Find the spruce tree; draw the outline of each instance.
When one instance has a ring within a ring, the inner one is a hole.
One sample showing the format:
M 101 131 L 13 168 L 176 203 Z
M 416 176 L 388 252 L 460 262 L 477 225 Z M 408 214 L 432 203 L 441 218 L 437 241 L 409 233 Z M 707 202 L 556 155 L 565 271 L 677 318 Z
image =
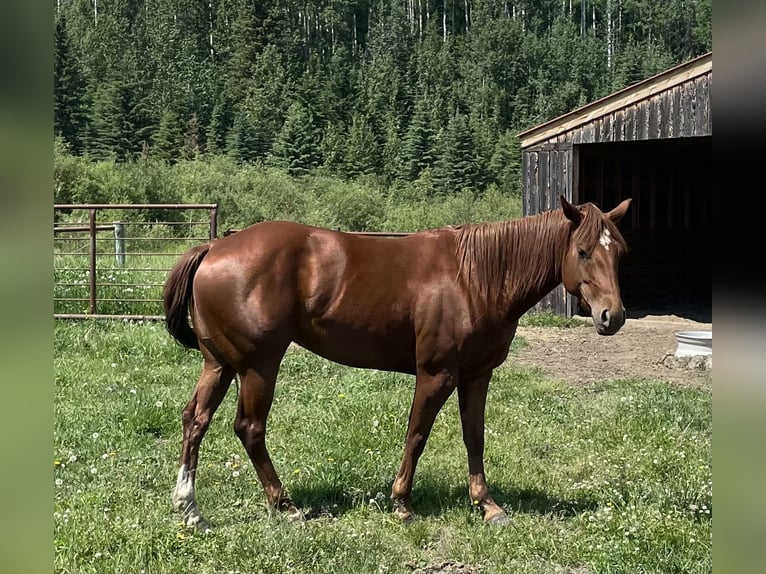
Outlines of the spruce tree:
M 86 147 L 88 154 L 98 161 L 110 158 L 122 159 L 126 157 L 130 143 L 126 129 L 126 119 L 125 114 L 127 105 L 124 99 L 124 92 L 116 82 L 108 82 L 96 88 L 94 96 Z
M 345 172 L 347 176 L 353 178 L 363 175 L 374 174 L 378 172 L 380 157 L 379 145 L 372 130 L 369 119 L 365 114 L 355 113 L 349 133 L 345 161 Z
M 219 93 L 214 105 L 206 132 L 206 139 L 208 151 L 214 154 L 222 154 L 226 152 L 228 135 L 233 123 L 233 114 L 230 100 L 223 93 Z
M 465 189 L 479 190 L 483 184 L 481 176 L 480 158 L 477 151 L 479 147 L 476 142 L 467 117 L 458 111 L 450 119 L 447 126 L 441 133 L 437 149 L 438 155 L 434 169 L 434 186 L 437 191 L 444 194 L 456 192 Z
M 170 110 L 164 113 L 161 118 L 159 127 L 153 139 L 152 155 L 157 158 L 165 161 L 169 163 L 174 163 L 181 155 L 181 151 L 184 144 L 184 128 L 177 112 Z
M 83 149 L 83 140 L 86 123 L 85 102 L 86 86 L 79 63 L 71 47 L 66 24 L 65 16 L 63 14 L 56 19 L 54 37 L 54 133 L 62 138 L 67 144 L 71 152 L 75 154 L 81 153 Z
M 227 150 L 230 156 L 240 163 L 247 163 L 255 161 L 258 157 L 258 135 L 251 116 L 248 112 L 240 107 L 235 111 L 233 126 L 227 137 Z
M 183 159 L 190 160 L 198 159 L 204 152 L 205 147 L 202 138 L 201 127 L 198 115 L 194 112 L 186 125 L 186 129 L 184 136 L 183 146 L 181 155 Z
M 434 162 L 434 152 L 436 133 L 432 125 L 432 118 L 427 94 L 424 94 L 417 100 L 414 113 L 407 130 L 402 147 L 402 163 L 404 180 L 414 181 L 424 169 L 432 166 Z
M 306 106 L 297 101 L 292 103 L 288 110 L 286 119 L 272 149 L 271 163 L 286 169 L 290 175 L 300 176 L 306 175 L 320 164 L 319 147 L 318 138 L 313 123 L 313 118 Z

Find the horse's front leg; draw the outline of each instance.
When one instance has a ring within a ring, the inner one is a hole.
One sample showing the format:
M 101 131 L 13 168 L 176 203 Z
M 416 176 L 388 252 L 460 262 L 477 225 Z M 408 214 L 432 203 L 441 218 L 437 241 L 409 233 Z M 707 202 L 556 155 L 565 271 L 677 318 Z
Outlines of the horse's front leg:
M 393 484 L 391 497 L 395 506 L 395 514 L 406 523 L 411 522 L 415 517 L 411 502 L 411 497 L 414 475 L 418 461 L 424 449 L 437 414 L 455 388 L 457 381 L 457 375 L 448 369 L 432 374 L 424 371 L 417 374 L 414 397 L 411 409 L 405 443 L 405 449 L 400 468 Z
M 486 523 L 494 525 L 504 525 L 510 522 L 506 513 L 493 499 L 490 494 L 485 475 L 483 458 L 484 452 L 484 431 L 485 407 L 489 381 L 492 373 L 490 372 L 479 377 L 473 378 L 461 378 L 458 388 L 459 407 L 463 433 L 463 438 L 467 451 L 469 474 L 469 493 L 472 504 L 480 507 L 484 514 L 484 519 Z

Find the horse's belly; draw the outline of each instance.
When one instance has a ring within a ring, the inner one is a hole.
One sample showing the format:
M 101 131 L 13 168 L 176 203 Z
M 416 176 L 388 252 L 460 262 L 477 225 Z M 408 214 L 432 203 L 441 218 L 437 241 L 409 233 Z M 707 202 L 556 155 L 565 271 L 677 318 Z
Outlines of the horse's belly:
M 400 330 L 385 332 L 375 332 L 368 329 L 322 322 L 314 322 L 310 327 L 301 329 L 294 341 L 299 345 L 316 354 L 334 362 L 353 367 L 408 373 L 415 374 L 415 353 L 412 338 Z

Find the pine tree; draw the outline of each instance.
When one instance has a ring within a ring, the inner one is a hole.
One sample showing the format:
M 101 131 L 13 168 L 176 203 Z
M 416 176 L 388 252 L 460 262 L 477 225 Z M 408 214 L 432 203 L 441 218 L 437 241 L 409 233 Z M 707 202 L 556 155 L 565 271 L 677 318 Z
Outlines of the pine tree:
M 320 143 L 320 152 L 323 159 L 323 168 L 332 175 L 342 175 L 344 172 L 346 148 L 347 134 L 339 128 L 337 124 L 332 123 L 325 126 Z
M 228 135 L 233 123 L 233 114 L 230 100 L 221 92 L 215 101 L 206 132 L 206 137 L 208 152 L 215 154 L 222 154 L 226 152 Z
M 83 137 L 86 124 L 85 101 L 86 85 L 78 62 L 71 48 L 66 23 L 65 16 L 61 15 L 56 19 L 54 37 L 54 133 L 62 138 L 67 144 L 71 153 L 78 154 L 83 151 Z
M 95 92 L 86 146 L 88 154 L 95 159 L 100 160 L 111 158 L 124 159 L 128 154 L 130 146 L 130 140 L 127 131 L 129 127 L 126 123 L 127 104 L 124 91 L 116 82 L 108 82 L 98 87 Z
M 514 133 L 508 130 L 497 141 L 494 152 L 492 156 L 489 169 L 492 181 L 498 185 L 501 191 L 512 193 L 520 193 L 521 177 L 521 161 L 519 143 L 518 139 Z
M 377 174 L 379 168 L 380 156 L 379 145 L 373 133 L 369 118 L 359 112 L 353 115 L 352 125 L 349 132 L 345 161 L 345 172 L 347 176 L 353 178 L 363 175 Z
M 403 144 L 399 124 L 399 119 L 395 113 L 388 114 L 384 125 L 385 133 L 385 140 L 383 145 L 382 164 L 381 168 L 382 174 L 386 182 L 390 184 L 403 172 L 402 161 L 402 148 Z
M 174 163 L 181 155 L 181 151 L 184 144 L 184 129 L 180 117 L 175 111 L 170 110 L 165 112 L 162 116 L 158 130 L 155 135 L 153 141 L 152 156 L 170 163 Z
M 465 116 L 457 112 L 450 119 L 446 129 L 442 131 L 438 149 L 438 156 L 434 169 L 434 186 L 437 191 L 444 194 L 451 193 L 467 188 L 476 189 L 478 181 L 478 172 L 472 136 Z
M 414 181 L 423 170 L 433 165 L 434 161 L 435 131 L 432 126 L 432 119 L 427 94 L 424 94 L 417 100 L 414 113 L 405 136 L 402 149 L 402 158 L 403 176 L 405 180 Z
M 290 175 L 300 176 L 306 175 L 320 164 L 319 144 L 313 123 L 313 118 L 306 106 L 297 101 L 289 107 L 285 121 L 273 147 L 270 162 L 287 170 Z
M 226 144 L 228 154 L 240 163 L 247 163 L 255 161 L 258 157 L 259 142 L 257 131 L 254 125 L 253 120 L 249 113 L 240 107 L 235 112 L 233 125 L 231 130 L 228 135 Z
M 152 120 L 146 109 L 146 97 L 139 93 L 135 86 L 126 83 L 117 77 L 106 78 L 104 83 L 98 86 L 94 95 L 88 134 L 85 144 L 87 153 L 96 159 L 113 158 L 123 160 L 134 157 L 140 153 L 150 139 L 148 135 L 152 125 Z
M 202 140 L 201 127 L 198 115 L 193 113 L 186 126 L 182 151 L 182 155 L 183 159 L 190 160 L 198 159 L 204 152 L 204 144 Z

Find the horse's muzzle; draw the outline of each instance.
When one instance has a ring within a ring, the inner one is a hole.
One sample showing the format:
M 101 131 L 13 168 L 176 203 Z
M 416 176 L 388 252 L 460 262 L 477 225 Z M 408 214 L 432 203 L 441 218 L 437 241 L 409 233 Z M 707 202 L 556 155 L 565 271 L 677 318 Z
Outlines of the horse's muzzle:
M 593 310 L 592 314 L 592 318 L 597 331 L 601 335 L 612 335 L 618 332 L 625 322 L 626 316 L 626 312 L 622 305 L 611 310 L 605 306 L 599 311 Z

